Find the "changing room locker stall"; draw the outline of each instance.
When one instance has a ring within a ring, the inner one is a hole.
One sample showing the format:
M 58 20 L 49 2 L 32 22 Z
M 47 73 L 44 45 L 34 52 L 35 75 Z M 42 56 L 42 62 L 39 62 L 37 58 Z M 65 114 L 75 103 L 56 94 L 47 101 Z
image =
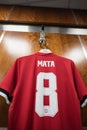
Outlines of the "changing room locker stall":
M 30 22 L 36 24 L 42 24 L 42 23 L 50 25 L 51 24 L 52 24 L 64 26 L 83 26 L 87 25 L 87 11 L 70 10 L 66 9 L 61 9 L 43 8 L 31 7 L 13 6 L 0 6 L 0 23 L 1 21 L 4 25 L 5 22 L 9 23 L 9 25 L 13 22 L 17 24 L 18 23 L 26 24 Z M 16 59 L 16 58 L 27 55 L 33 54 L 41 49 L 39 44 L 40 32 L 19 32 L 12 30 L 14 31 L 4 31 L 2 28 L 0 31 L 0 82 L 2 81 L 11 66 Z M 46 31 L 45 35 L 46 41 L 49 49 L 56 54 L 64 57 L 72 59 L 75 63 L 87 87 L 87 36 L 85 35 L 75 35 L 56 33 L 47 33 Z M 0 108 L 0 127 L 7 127 L 7 117 L 8 105 L 5 105 L 5 101 L 1 96 L 0 99 L 0 103 L 1 101 Z M 87 126 L 87 107 L 81 109 L 82 120 L 83 126 Z

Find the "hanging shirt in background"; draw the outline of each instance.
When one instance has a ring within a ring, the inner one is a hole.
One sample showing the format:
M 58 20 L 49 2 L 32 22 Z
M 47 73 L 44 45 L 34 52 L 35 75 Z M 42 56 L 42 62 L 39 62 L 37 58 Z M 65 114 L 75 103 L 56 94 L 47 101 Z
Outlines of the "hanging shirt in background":
M 0 96 L 1 94 L 5 98 L 7 103 L 11 102 L 10 103 L 9 111 L 8 116 L 8 130 L 82 130 L 81 116 L 80 113 L 80 105 L 85 106 L 87 99 L 87 90 L 76 67 L 72 61 L 68 59 L 58 56 L 52 53 L 46 53 L 38 52 L 38 53 L 28 56 L 22 57 L 17 59 L 5 77 L 0 86 Z

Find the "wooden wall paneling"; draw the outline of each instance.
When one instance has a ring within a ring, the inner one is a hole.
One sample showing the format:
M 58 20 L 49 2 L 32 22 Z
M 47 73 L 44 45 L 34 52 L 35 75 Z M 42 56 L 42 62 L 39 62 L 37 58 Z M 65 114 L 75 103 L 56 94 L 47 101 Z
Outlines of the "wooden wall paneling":
M 17 58 L 22 56 L 29 55 L 38 51 L 39 49 L 40 51 L 39 40 L 39 35 L 41 34 L 37 33 L 30 33 L 14 32 L 6 32 L 2 41 L 0 45 L 0 82 L 1 82 L 5 75 L 8 70 L 12 64 L 16 59 Z
M 45 34 L 46 36 L 45 35 L 46 39 L 47 47 L 54 53 L 58 55 L 62 55 L 63 51 L 63 49 L 61 45 L 61 37 L 60 36 L 62 35 L 58 34 L 53 34 L 47 33 Z
M 78 38 L 78 36 L 74 35 L 61 35 L 61 38 L 62 42 L 61 43 L 63 47 L 63 52 L 62 56 L 63 56 L 70 59 L 74 61 L 83 79 L 86 85 L 87 85 L 87 79 L 86 81 L 87 71 L 87 63 L 83 50 Z
M 87 127 L 87 106 L 85 106 L 85 107 L 81 109 L 81 113 L 82 121 L 83 126 Z
M 4 6 L 0 5 L 0 21 L 3 20 L 8 20 L 8 18 L 7 18 L 9 14 L 10 9 L 11 11 L 12 6 Z
M 74 10 L 75 15 L 77 19 L 79 25 L 86 25 L 87 27 L 87 10 Z
M 9 106 L 7 105 L 4 98 L 0 96 L 0 127 L 7 127 L 8 121 L 8 110 Z
M 87 53 L 87 36 L 81 36 L 81 38 L 83 42 L 83 44 L 85 48 L 85 49 Z
M 0 37 L 3 31 L 1 29 L 0 32 Z
M 84 81 L 84 80 L 87 87 L 87 36 L 80 36 L 81 39 L 82 41 L 82 45 L 80 43 L 81 47 L 84 47 L 82 48 L 85 58 L 84 62 L 82 62 L 82 67 L 83 67 L 83 70 L 82 70 L 82 76 Z M 83 49 L 84 48 L 84 50 Z M 85 51 L 85 52 L 84 52 Z
M 14 9 L 12 11 L 13 12 L 10 12 L 11 10 L 12 7 L 13 9 L 13 6 L 0 6 L 0 20 L 6 20 L 8 15 L 9 15 L 9 12 L 11 13 L 11 14 L 10 19 L 11 21 L 26 22 L 30 22 L 43 23 L 41 22 L 45 23 L 49 23 L 62 24 L 71 24 L 75 25 L 76 24 L 74 19 L 73 16 L 72 11 L 68 9 L 64 9 L 50 8 L 33 7 L 15 6 Z M 80 25 L 87 25 L 87 11 L 85 10 L 73 10 L 77 18 L 79 26 Z
M 26 22 L 42 23 L 49 23 L 64 24 L 75 24 L 74 19 L 72 15 L 72 14 L 71 10 L 62 9 L 50 8 L 43 8 L 37 7 L 39 8 L 35 7 L 15 7 L 11 15 L 10 19 L 11 21 Z

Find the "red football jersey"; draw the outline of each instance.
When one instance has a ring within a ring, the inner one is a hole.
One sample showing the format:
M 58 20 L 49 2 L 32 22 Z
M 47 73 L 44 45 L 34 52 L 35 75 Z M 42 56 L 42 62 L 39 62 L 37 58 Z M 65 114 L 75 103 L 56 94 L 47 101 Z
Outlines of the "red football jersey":
M 87 98 L 87 89 L 84 84 L 79 73 L 74 64 L 71 60 L 58 56 L 52 53 L 45 53 L 39 52 L 32 55 L 23 57 L 17 59 L 5 77 L 3 81 L 0 86 L 0 95 L 2 95 L 6 100 L 8 104 L 10 101 L 10 104 L 8 116 L 8 130 L 82 130 L 81 116 L 80 113 L 80 105 L 84 106 L 86 104 Z

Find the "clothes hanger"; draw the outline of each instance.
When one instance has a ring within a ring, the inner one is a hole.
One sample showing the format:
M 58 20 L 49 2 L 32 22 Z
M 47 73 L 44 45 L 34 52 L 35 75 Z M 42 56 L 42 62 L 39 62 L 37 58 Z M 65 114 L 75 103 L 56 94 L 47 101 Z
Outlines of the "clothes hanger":
M 40 47 L 42 49 L 38 52 L 48 53 L 51 53 L 51 51 L 48 47 L 46 42 L 44 43 L 40 43 Z
M 48 48 L 47 43 L 45 38 L 44 25 L 42 25 L 42 29 L 41 29 L 39 42 L 41 50 L 39 52 L 47 53 L 51 53 L 51 50 Z

